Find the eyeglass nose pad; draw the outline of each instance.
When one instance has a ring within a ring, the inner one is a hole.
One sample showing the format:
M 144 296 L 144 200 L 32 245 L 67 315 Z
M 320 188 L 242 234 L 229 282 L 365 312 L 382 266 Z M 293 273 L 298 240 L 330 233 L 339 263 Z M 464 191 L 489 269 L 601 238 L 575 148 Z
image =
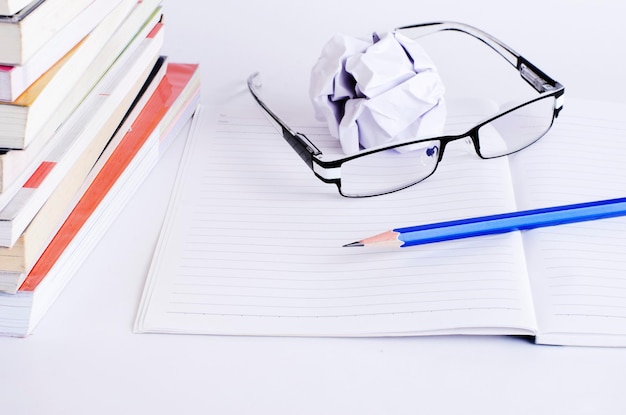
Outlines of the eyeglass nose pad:
M 424 166 L 430 166 L 434 163 L 436 164 L 439 158 L 440 152 L 440 148 L 436 145 L 431 146 L 433 147 L 429 147 L 423 150 L 419 159 L 420 164 Z
M 474 143 L 471 137 L 472 136 L 466 136 L 463 141 L 464 141 L 465 145 L 465 148 L 468 153 L 474 154 L 475 152 L 475 148 Z

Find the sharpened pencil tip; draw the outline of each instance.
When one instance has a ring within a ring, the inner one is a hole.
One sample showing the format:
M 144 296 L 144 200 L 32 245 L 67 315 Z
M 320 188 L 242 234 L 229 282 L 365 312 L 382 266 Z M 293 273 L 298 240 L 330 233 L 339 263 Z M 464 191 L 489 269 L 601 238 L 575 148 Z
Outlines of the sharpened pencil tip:
M 343 247 L 361 247 L 365 245 L 362 242 L 358 241 L 343 245 Z

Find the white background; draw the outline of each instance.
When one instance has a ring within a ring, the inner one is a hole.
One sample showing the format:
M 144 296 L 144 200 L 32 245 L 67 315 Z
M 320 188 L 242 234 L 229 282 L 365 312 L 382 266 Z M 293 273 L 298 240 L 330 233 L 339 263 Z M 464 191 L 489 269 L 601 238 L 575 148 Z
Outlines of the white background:
M 143 284 L 169 196 L 182 146 L 178 139 L 30 337 L 24 339 L 0 338 L 0 414 L 233 414 L 256 413 L 279 414 L 622 414 L 626 412 L 626 349 L 578 348 L 536 346 L 522 339 L 502 337 L 450 337 L 367 339 L 262 338 L 132 334 L 132 326 Z M 566 86 L 567 96 L 626 101 L 625 29 L 626 3 L 622 0 L 529 0 L 516 2 L 481 0 L 406 0 L 224 1 L 165 0 L 166 53 L 172 61 L 200 63 L 203 81 L 202 102 L 208 105 L 224 103 L 244 89 L 246 76 L 255 69 L 281 82 L 280 94 L 290 97 L 306 100 L 308 72 L 324 43 L 336 32 L 358 35 L 431 20 L 456 20 L 472 24 L 500 38 Z

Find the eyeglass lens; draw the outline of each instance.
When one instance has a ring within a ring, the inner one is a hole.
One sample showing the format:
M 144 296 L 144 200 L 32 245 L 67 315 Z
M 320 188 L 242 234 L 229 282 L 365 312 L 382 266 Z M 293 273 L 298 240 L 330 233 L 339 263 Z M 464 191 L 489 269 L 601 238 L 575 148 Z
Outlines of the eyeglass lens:
M 368 154 L 342 163 L 341 178 L 341 192 L 344 196 L 353 197 L 373 196 L 396 191 L 420 182 L 431 175 L 437 167 L 441 149 L 441 140 L 431 140 L 389 150 Z M 519 107 L 481 126 L 478 131 L 479 155 L 484 158 L 493 158 L 513 153 L 526 147 L 538 140 L 550 129 L 553 119 L 555 98 L 549 96 Z
M 407 149 L 399 151 L 395 149 L 373 153 L 350 160 L 342 164 L 341 171 L 341 192 L 344 196 L 355 197 L 371 196 L 395 191 L 417 183 L 432 174 L 437 166 L 441 144 L 440 140 L 432 140 L 412 145 Z
M 484 158 L 498 157 L 516 152 L 528 146 L 538 140 L 550 129 L 553 119 L 555 97 L 548 96 L 523 106 L 505 114 L 482 126 L 478 131 L 479 155 Z

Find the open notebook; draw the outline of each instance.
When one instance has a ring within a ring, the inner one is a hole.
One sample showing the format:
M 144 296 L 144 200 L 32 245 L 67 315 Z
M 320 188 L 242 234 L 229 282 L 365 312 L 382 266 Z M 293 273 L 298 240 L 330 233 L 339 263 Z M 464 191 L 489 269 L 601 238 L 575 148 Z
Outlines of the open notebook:
M 175 191 L 148 276 L 135 327 L 137 332 L 162 332 L 243 335 L 330 336 L 388 336 L 447 334 L 529 335 L 546 344 L 626 346 L 626 217 L 417 246 L 405 249 L 365 249 L 341 248 L 346 243 L 390 228 L 556 205 L 626 196 L 626 136 L 625 105 L 569 100 L 552 130 L 538 144 L 507 158 L 480 160 L 462 141 L 448 147 L 443 161 L 433 176 L 414 187 L 385 196 L 361 199 L 342 198 L 333 186 L 319 182 L 252 104 L 232 113 L 214 114 L 205 109 L 199 112 L 185 152 Z M 338 151 L 338 144 L 320 124 L 303 120 L 294 125 L 327 152 Z

